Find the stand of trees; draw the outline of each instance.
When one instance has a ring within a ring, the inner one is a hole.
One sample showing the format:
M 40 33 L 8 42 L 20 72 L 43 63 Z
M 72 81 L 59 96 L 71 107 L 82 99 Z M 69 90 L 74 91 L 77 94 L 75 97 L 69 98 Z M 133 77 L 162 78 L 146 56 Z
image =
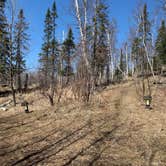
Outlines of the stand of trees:
M 132 34 L 129 40 L 125 41 L 122 47 L 118 49 L 116 47 L 116 35 L 117 31 L 116 22 L 114 19 L 110 19 L 109 11 L 111 11 L 108 6 L 107 1 L 101 0 L 73 0 L 74 10 L 73 9 L 79 30 L 80 38 L 79 42 L 75 42 L 74 37 L 74 30 L 70 27 L 68 31 L 66 39 L 62 42 L 58 42 L 56 31 L 58 15 L 55 1 L 52 5 L 52 7 L 47 9 L 44 24 L 43 42 L 39 56 L 40 67 L 38 73 L 36 74 L 39 80 L 42 94 L 47 97 L 51 105 L 55 105 L 55 96 L 59 96 L 58 102 L 62 93 L 58 94 L 58 90 L 72 85 L 73 92 L 79 99 L 85 102 L 89 102 L 90 98 L 97 87 L 108 85 L 112 83 L 119 83 L 124 80 L 128 80 L 129 77 L 138 78 L 141 82 L 141 88 L 142 96 L 151 95 L 151 78 L 156 79 L 155 75 L 160 73 L 166 64 L 166 30 L 165 21 L 163 20 L 158 30 L 156 39 L 154 39 L 153 30 L 154 26 L 149 13 L 148 12 L 148 6 L 145 4 L 140 5 L 135 13 L 134 18 L 135 25 L 132 29 Z M 8 20 L 5 13 L 6 0 L 1 0 L 0 3 L 0 82 L 3 84 L 8 84 L 12 90 L 14 104 L 16 104 L 15 95 L 16 90 L 21 93 L 23 86 L 22 76 L 25 72 L 26 68 L 25 64 L 26 64 L 24 57 L 29 46 L 28 44 L 29 38 L 27 32 L 29 25 L 26 21 L 23 9 L 20 10 L 16 20 L 15 17 L 14 4 L 11 2 L 11 20 Z M 26 82 L 25 86 L 27 89 L 27 81 Z M 25 76 L 28 81 L 28 75 Z M 166 4 L 164 0 L 162 4 Z
M 161 23 L 161 25 L 158 31 L 158 33 L 155 45 L 156 50 L 156 54 L 158 54 L 154 57 L 156 61 L 155 60 L 154 67 L 158 67 L 156 68 L 155 68 L 156 70 L 160 68 L 159 67 L 162 67 L 158 65 L 162 64 L 160 65 L 166 65 L 166 28 L 164 19 Z
M 7 20 L 5 14 L 5 1 L 1 1 L 0 4 L 0 81 L 3 83 L 5 83 L 7 79 L 7 75 L 5 74 L 7 74 L 8 62 L 8 51 L 9 45 L 8 47 L 9 42 L 8 27 Z
M 14 105 L 16 105 L 16 101 L 15 94 L 16 89 L 15 82 L 17 82 L 17 88 L 20 93 L 22 89 L 21 73 L 22 74 L 25 69 L 25 60 L 24 58 L 25 52 L 28 48 L 27 43 L 29 39 L 28 40 L 27 28 L 28 30 L 28 25 L 25 20 L 24 13 L 22 9 L 19 12 L 17 20 L 16 18 L 15 20 L 14 1 L 11 1 L 10 7 L 11 9 L 11 20 L 7 20 L 7 18 L 5 12 L 5 6 L 7 2 L 6 0 L 1 0 L 0 3 L 0 79 L 1 83 L 6 84 L 10 86 L 12 92 Z

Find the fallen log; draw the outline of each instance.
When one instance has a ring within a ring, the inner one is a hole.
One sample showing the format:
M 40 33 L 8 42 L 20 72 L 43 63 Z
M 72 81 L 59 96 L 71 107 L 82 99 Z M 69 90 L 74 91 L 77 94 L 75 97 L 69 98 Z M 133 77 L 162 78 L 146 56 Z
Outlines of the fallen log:
M 9 90 L 5 90 L 7 91 L 0 91 L 0 97 L 6 97 L 10 95 L 11 93 L 11 91 Z
M 5 111 L 7 111 L 12 102 L 12 100 L 10 100 L 0 105 L 0 110 Z
M 5 107 L 11 104 L 12 102 L 12 100 L 10 100 L 2 104 L 0 104 L 0 107 Z

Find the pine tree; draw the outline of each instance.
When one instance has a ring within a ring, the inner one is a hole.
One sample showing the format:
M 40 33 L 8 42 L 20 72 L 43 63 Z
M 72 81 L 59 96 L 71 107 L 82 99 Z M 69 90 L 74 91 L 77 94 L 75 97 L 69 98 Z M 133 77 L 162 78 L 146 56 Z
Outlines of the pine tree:
M 161 63 L 161 64 L 166 65 L 166 30 L 165 21 L 162 21 L 161 26 L 158 31 L 158 33 L 156 43 L 156 51 L 158 56 L 159 57 L 154 59 L 158 59 L 158 63 L 162 62 Z
M 103 75 L 104 69 L 107 64 L 108 60 L 108 52 L 107 32 L 109 23 L 108 18 L 107 9 L 108 9 L 104 3 L 100 0 L 96 0 L 96 9 L 95 14 L 93 20 L 93 32 L 94 30 L 93 39 L 93 47 L 92 60 L 92 68 L 95 81 L 95 84 L 97 84 L 96 81 L 98 77 Z
M 10 80 L 10 86 L 13 98 L 13 101 L 15 107 L 16 105 L 16 100 L 15 89 L 14 82 L 16 70 L 15 69 L 15 59 L 14 44 L 14 27 L 15 15 L 15 11 L 14 2 L 13 0 L 10 7 L 11 11 L 11 19 L 9 25 L 9 51 L 8 49 L 9 53 L 9 70 L 8 72 Z
M 152 63 L 152 57 L 151 52 L 153 48 L 152 45 L 151 25 L 151 22 L 149 18 L 149 14 L 147 9 L 147 5 L 145 3 L 144 5 L 139 12 L 138 10 L 136 22 L 138 23 L 138 25 L 137 30 L 135 38 L 133 42 L 133 45 L 132 52 L 136 54 L 135 59 L 136 64 L 135 66 L 137 77 L 141 77 L 139 86 L 141 85 L 140 89 L 138 90 L 142 93 L 142 97 L 144 97 L 146 95 L 151 95 L 151 87 L 149 79 L 150 74 L 152 74 L 154 79 L 154 75 Z
M 39 54 L 40 58 L 40 66 L 41 70 L 44 75 L 43 81 L 44 79 L 43 86 L 47 88 L 48 84 L 49 72 L 49 64 L 50 66 L 49 60 L 51 48 L 51 43 L 52 27 L 52 23 L 51 25 L 52 21 L 50 8 L 49 10 L 48 8 L 46 15 L 45 21 L 44 34 L 44 43 L 42 45 L 42 52 Z
M 135 70 L 139 68 L 140 66 L 140 62 L 141 60 L 140 59 L 142 58 L 140 54 L 141 50 L 141 40 L 137 37 L 135 37 L 132 42 L 132 47 L 131 45 L 132 49 L 131 47 L 132 53 L 132 57 L 134 62 Z
M 25 58 L 24 60 L 25 51 L 29 50 L 28 49 L 28 35 L 26 31 L 28 30 L 28 24 L 26 23 L 23 10 L 21 9 L 18 15 L 18 19 L 15 25 L 14 36 L 14 41 L 15 57 L 16 66 L 15 69 L 16 69 L 17 81 L 18 91 L 20 92 L 22 88 L 21 75 L 22 73 L 25 69 Z
M 100 1 L 99 2 L 99 3 L 97 7 L 97 17 L 98 31 L 98 35 L 99 39 L 98 40 L 98 44 L 101 46 L 105 46 L 106 48 L 107 44 L 107 38 L 106 33 L 108 26 L 108 20 L 107 9 L 108 9 L 104 3 Z
M 119 67 L 122 74 L 124 73 L 125 72 L 126 64 L 125 60 L 123 59 L 125 59 L 124 56 L 123 50 L 121 48 L 120 58 L 120 62 Z M 122 75 L 122 76 L 123 76 L 124 75 Z
M 135 70 L 141 74 L 144 75 L 144 74 L 149 72 L 151 68 L 150 59 L 151 58 L 149 55 L 149 50 L 150 46 L 152 49 L 152 44 L 151 27 L 151 23 L 149 19 L 149 14 L 147 10 L 147 6 L 145 3 L 141 10 L 138 14 L 139 19 L 138 26 L 138 30 L 135 37 L 134 38 L 132 42 L 132 52 L 133 58 L 135 62 Z M 137 19 L 136 21 L 138 21 Z
M 66 40 L 64 41 L 63 46 L 64 57 L 65 63 L 64 74 L 67 78 L 66 84 L 70 83 L 69 82 L 70 77 L 73 73 L 73 69 L 71 63 L 71 58 L 75 47 L 73 33 L 71 27 L 68 32 L 68 35 Z
M 9 38 L 8 27 L 7 20 L 5 14 L 5 4 L 6 0 L 1 0 L 0 3 L 0 81 L 5 82 L 7 80 L 7 76 L 8 62 L 8 56 L 9 42 Z
M 59 53 L 58 52 L 58 43 L 56 40 L 55 34 L 56 24 L 57 13 L 56 8 L 56 4 L 54 1 L 52 8 L 52 10 L 48 9 L 46 15 L 45 21 L 44 36 L 44 42 L 42 46 L 42 51 L 40 54 L 40 58 L 41 70 L 43 74 L 44 72 L 44 81 L 43 85 L 46 89 L 46 90 L 50 89 L 50 93 L 47 93 L 51 106 L 52 105 L 54 104 L 53 97 L 54 99 L 55 85 L 55 77 L 57 69 L 58 57 Z
M 56 26 L 56 20 L 58 16 L 57 14 L 56 3 L 54 2 L 52 6 L 51 15 L 51 29 L 52 27 L 51 34 L 51 47 L 50 45 L 51 52 L 50 56 L 51 58 L 49 59 L 50 63 L 51 75 L 52 84 L 54 84 L 55 80 L 55 77 L 54 79 L 56 70 L 57 66 L 56 68 L 58 61 L 58 54 L 59 56 L 58 49 L 58 43 L 55 36 Z
M 120 57 L 119 66 L 116 72 L 117 76 L 117 81 L 119 82 L 123 79 L 124 75 L 123 74 L 125 70 L 125 66 L 124 55 L 122 48 L 120 51 Z
M 52 18 L 52 31 L 53 35 L 52 33 L 53 36 L 52 36 L 55 41 L 55 34 L 56 24 L 56 20 L 58 16 L 57 14 L 56 3 L 54 2 L 52 6 L 51 16 Z
M 139 26 L 139 32 L 138 36 L 141 42 L 140 41 L 141 46 L 140 44 L 141 51 L 139 52 L 142 54 L 138 55 L 142 57 L 139 57 L 140 61 L 141 69 L 142 74 L 144 74 L 148 72 L 149 72 L 149 67 L 148 58 L 147 60 L 148 56 L 146 51 L 149 44 L 150 47 L 151 39 L 151 24 L 149 20 L 149 14 L 147 10 L 147 6 L 148 5 L 144 4 L 142 13 L 141 14 L 141 20 Z
M 51 93 L 48 95 L 49 99 L 51 105 L 54 105 L 54 99 L 53 101 L 55 90 L 55 76 L 57 68 L 58 58 L 58 42 L 56 40 L 55 36 L 56 24 L 56 20 L 58 16 L 57 13 L 56 7 L 56 3 L 54 2 L 52 7 L 51 16 L 52 33 L 51 36 L 51 49 L 50 62 L 51 72 L 50 81 L 51 79 L 50 85 L 50 89 Z
M 151 24 L 149 20 L 149 14 L 147 10 L 147 4 L 144 4 L 142 13 L 141 14 L 141 21 L 139 25 L 139 35 L 140 39 L 145 40 L 145 44 L 147 44 L 148 41 L 151 41 Z

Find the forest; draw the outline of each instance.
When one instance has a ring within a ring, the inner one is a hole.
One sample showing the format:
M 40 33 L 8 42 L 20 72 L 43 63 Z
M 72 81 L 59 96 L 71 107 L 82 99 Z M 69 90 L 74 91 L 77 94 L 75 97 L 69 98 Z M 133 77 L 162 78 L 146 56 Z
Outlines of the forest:
M 166 41 L 166 0 L 153 0 L 157 3 L 153 12 L 152 9 L 146 1 L 135 1 L 136 7 L 130 17 L 130 26 L 126 34 L 126 39 L 118 44 L 117 37 L 119 32 L 116 18 L 110 16 L 112 9 L 111 0 L 67 0 L 69 5 L 70 13 L 68 13 L 74 18 L 66 33 L 62 32 L 63 39 L 59 41 L 57 29 L 63 22 L 59 25 L 58 17 L 61 13 L 57 10 L 60 6 L 59 1 L 53 1 L 49 8 L 45 11 L 45 17 L 43 21 L 43 27 L 37 27 L 43 32 L 39 37 L 43 39 L 38 54 L 38 61 L 36 67 L 31 69 L 27 64 L 29 60 L 27 54 L 31 47 L 31 35 L 29 30 L 31 26 L 23 9 L 17 10 L 17 0 L 0 0 L 0 126 L 0 165 L 5 166 L 12 166 L 16 165 L 20 166 L 41 165 L 65 166 L 69 165 L 80 166 L 100 165 L 111 166 L 166 166 L 166 160 Z

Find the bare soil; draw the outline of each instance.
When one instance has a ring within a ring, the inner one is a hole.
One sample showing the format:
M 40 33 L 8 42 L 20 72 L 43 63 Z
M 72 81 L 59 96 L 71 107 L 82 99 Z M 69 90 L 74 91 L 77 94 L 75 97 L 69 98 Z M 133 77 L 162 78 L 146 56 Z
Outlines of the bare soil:
M 146 110 L 137 93 L 133 82 L 131 82 L 124 84 L 107 87 L 106 89 L 99 93 L 96 92 L 95 96 L 90 104 L 86 105 L 72 100 L 70 96 L 59 104 L 53 107 L 50 107 L 48 102 L 39 92 L 33 92 L 23 96 L 31 103 L 30 108 L 31 113 L 24 113 L 24 108 L 18 105 L 16 108 L 10 108 L 7 112 L 1 111 L 0 114 L 0 166 L 12 166 L 16 165 L 21 166 L 39 165 L 50 166 L 65 166 L 69 165 L 78 166 L 89 166 L 93 165 L 96 166 L 100 165 L 104 166 L 166 166 L 166 85 L 161 85 L 159 86 L 153 97 L 153 110 Z M 10 97 L 0 98 L 0 104 L 10 99 Z

